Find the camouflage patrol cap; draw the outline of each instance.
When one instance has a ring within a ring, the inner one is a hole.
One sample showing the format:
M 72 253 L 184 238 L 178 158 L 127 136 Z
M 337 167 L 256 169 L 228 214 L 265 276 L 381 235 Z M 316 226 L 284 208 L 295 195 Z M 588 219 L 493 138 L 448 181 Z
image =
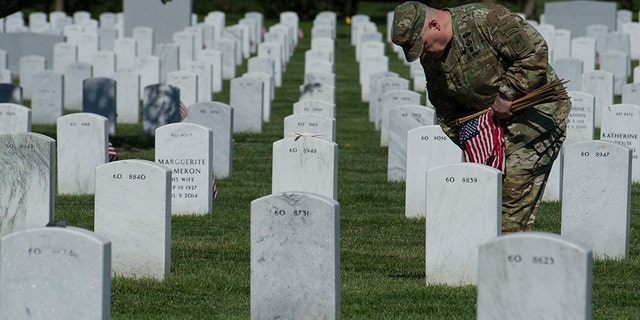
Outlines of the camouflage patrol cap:
M 394 18 L 392 32 L 392 42 L 402 47 L 407 61 L 411 62 L 415 60 L 421 55 L 423 47 L 421 36 L 421 32 L 425 21 L 426 7 L 424 4 L 416 1 L 409 1 L 397 6 L 394 11 Z

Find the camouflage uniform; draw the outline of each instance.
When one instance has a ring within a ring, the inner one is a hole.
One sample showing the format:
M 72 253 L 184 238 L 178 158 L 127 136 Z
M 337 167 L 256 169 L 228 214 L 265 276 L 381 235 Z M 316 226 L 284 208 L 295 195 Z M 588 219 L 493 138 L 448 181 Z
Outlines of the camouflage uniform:
M 453 32 L 453 37 L 445 53 L 440 59 L 424 58 L 421 62 L 426 76 L 429 99 L 436 109 L 439 122 L 443 129 L 454 141 L 458 141 L 457 130 L 446 125 L 453 120 L 491 107 L 499 91 L 510 100 L 515 100 L 547 82 L 558 78 L 548 62 L 547 45 L 542 36 L 530 25 L 518 16 L 497 4 L 470 4 L 452 8 L 442 9 L 451 13 Z M 564 139 L 567 120 L 571 105 L 569 100 L 561 100 L 553 103 L 542 104 L 513 114 L 511 118 L 503 121 L 505 136 L 507 173 L 503 177 L 502 212 L 502 232 L 529 231 L 533 225 L 549 172 Z

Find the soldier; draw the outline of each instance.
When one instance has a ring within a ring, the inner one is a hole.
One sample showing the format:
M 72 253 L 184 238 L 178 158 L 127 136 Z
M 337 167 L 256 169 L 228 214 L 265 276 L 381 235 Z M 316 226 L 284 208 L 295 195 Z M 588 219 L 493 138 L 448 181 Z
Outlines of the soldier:
M 571 107 L 570 100 L 565 96 L 512 113 L 511 108 L 513 100 L 524 96 L 547 83 L 557 82 L 562 85 L 549 63 L 547 45 L 542 36 L 529 24 L 516 14 L 499 5 L 493 4 L 471 4 L 439 10 L 427 6 L 419 2 L 412 1 L 403 3 L 395 8 L 392 35 L 393 42 L 402 47 L 407 61 L 420 60 L 426 77 L 429 101 L 435 106 L 438 120 L 445 133 L 463 149 L 467 160 L 493 166 L 503 171 L 502 210 L 502 232 L 531 231 L 551 167 L 564 141 L 567 118 Z M 467 144 L 474 135 L 473 130 L 484 122 L 488 127 L 487 131 L 496 134 L 495 149 L 479 159 L 475 159 Z M 458 127 L 450 125 L 454 120 L 490 108 L 485 117 L 479 117 Z

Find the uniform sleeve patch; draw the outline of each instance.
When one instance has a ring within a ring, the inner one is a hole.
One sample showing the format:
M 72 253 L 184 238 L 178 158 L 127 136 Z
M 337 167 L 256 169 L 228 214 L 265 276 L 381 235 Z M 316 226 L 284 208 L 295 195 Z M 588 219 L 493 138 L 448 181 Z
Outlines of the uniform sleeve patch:
M 522 29 L 514 26 L 506 30 L 505 30 L 504 34 L 508 45 L 513 53 L 518 56 L 526 53 L 532 50 L 533 43 L 529 42 Z

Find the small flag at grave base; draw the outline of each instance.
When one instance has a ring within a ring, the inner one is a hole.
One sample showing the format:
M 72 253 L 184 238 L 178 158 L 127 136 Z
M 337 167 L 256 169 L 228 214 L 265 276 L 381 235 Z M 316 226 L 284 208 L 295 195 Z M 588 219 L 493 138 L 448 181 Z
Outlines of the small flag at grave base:
M 180 101 L 180 111 L 179 109 L 180 115 L 180 121 L 183 121 L 188 115 L 188 108 L 184 105 L 182 101 Z
M 109 141 L 108 146 L 108 150 L 109 162 L 115 161 L 118 160 L 118 155 L 115 148 Z
M 484 164 L 500 170 L 504 175 L 506 171 L 504 131 L 503 127 L 495 123 L 492 117 L 487 112 L 465 123 L 460 126 L 460 143 L 463 147 L 465 161 Z

